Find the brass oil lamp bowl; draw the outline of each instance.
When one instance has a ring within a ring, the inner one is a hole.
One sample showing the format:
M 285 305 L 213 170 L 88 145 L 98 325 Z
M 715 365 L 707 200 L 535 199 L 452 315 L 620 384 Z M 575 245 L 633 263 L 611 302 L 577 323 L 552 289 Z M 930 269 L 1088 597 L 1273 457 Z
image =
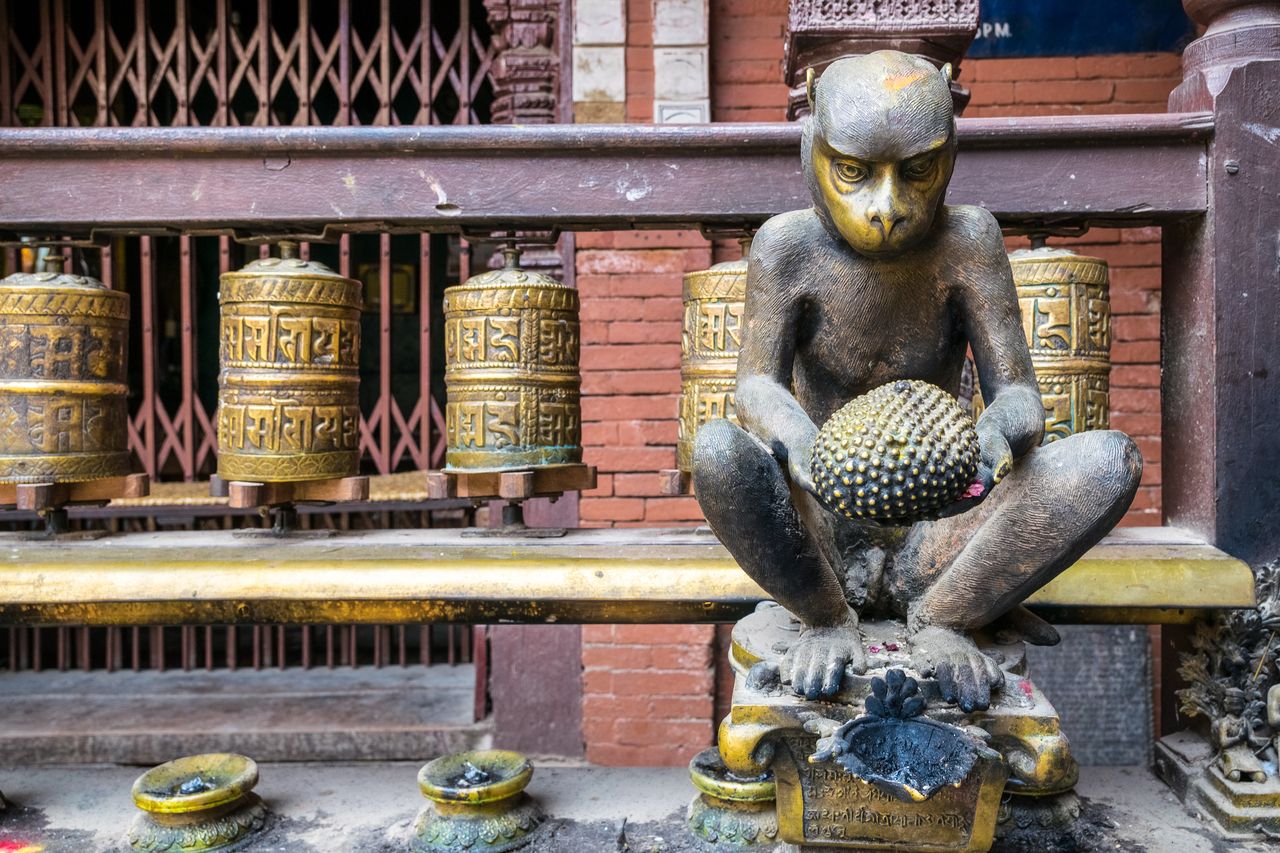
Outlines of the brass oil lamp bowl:
M 459 753 L 438 758 L 425 765 L 418 774 L 419 788 L 429 801 L 417 818 L 411 850 L 415 853 L 450 853 L 461 849 L 471 853 L 503 853 L 523 847 L 532 840 L 533 834 L 545 819 L 537 805 L 524 791 L 534 772 L 527 757 L 517 752 L 504 750 L 483 750 Z
M 688 808 L 687 821 L 693 833 L 707 842 L 738 847 L 771 847 L 778 842 L 778 825 L 775 805 L 776 785 L 770 773 L 752 777 L 740 777 L 726 768 L 717 748 L 712 746 L 696 755 L 690 763 L 690 778 L 698 793 Z
M 254 761 L 242 755 L 226 753 L 214 753 L 183 757 L 148 770 L 134 782 L 132 793 L 135 805 L 141 810 L 128 832 L 127 839 L 131 849 L 142 851 L 223 851 L 235 848 L 265 826 L 267 808 L 252 790 L 258 781 L 258 768 Z

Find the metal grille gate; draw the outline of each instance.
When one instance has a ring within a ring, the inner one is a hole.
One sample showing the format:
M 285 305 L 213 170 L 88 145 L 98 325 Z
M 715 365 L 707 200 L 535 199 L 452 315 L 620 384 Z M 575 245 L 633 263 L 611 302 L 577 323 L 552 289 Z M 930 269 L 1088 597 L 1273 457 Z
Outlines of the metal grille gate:
M 352 3 L 348 0 L 49 0 L 33 3 L 0 0 L 0 126 L 162 126 L 471 124 L 487 122 L 493 95 L 488 73 L 494 50 L 481 0 Z M 67 249 L 73 265 L 133 294 L 131 387 L 141 392 L 131 401 L 130 445 L 154 482 L 188 481 L 194 495 L 214 468 L 216 381 L 216 277 L 267 248 L 242 246 L 229 238 L 181 236 L 120 238 L 99 249 Z M 302 244 L 302 252 L 366 283 L 360 431 L 365 472 L 382 475 L 442 465 L 444 446 L 439 359 L 433 359 L 432 323 L 443 287 L 469 275 L 469 248 L 454 237 L 383 234 L 343 235 L 337 245 Z M 421 665 L 471 660 L 472 630 L 464 626 L 351 626 L 182 627 L 12 628 L 0 632 L 0 669 L 129 669 Z M 396 507 L 390 511 L 305 514 L 304 527 L 456 526 L 470 519 L 465 507 Z M 245 523 L 226 516 L 177 514 L 165 526 L 208 527 Z M 106 526 L 117 529 L 154 528 L 154 507 L 133 516 L 114 514 Z M 3 258 L 6 273 L 34 261 L 27 250 L 8 249 Z

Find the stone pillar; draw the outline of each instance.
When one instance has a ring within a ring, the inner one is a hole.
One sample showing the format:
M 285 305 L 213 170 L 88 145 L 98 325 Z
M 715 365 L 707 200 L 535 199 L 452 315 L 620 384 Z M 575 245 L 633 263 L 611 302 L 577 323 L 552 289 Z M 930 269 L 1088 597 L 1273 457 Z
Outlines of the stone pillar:
M 971 93 L 956 81 L 960 62 L 978 30 L 978 0 L 898 0 L 892 4 L 858 0 L 836 4 L 820 0 L 790 0 L 788 22 L 784 45 L 784 77 L 791 90 L 788 105 L 788 118 L 795 119 L 807 114 L 806 72 L 811 66 L 818 76 L 832 62 L 844 56 L 859 55 L 882 49 L 893 49 L 922 56 L 939 66 L 950 63 L 953 70 L 951 87 L 957 115 L 968 102 Z

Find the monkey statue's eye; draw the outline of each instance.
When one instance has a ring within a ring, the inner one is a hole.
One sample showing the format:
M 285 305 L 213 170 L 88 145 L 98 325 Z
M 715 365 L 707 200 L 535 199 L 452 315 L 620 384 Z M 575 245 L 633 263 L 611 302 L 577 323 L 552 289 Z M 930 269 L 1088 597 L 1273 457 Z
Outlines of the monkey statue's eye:
M 848 161 L 836 161 L 834 167 L 837 175 L 840 180 L 846 183 L 858 183 L 866 179 L 867 175 L 867 170 L 861 165 Z
M 934 165 L 936 161 L 934 157 L 926 157 L 919 159 L 910 161 L 904 165 L 903 172 L 907 178 L 917 180 L 929 177 L 932 173 Z

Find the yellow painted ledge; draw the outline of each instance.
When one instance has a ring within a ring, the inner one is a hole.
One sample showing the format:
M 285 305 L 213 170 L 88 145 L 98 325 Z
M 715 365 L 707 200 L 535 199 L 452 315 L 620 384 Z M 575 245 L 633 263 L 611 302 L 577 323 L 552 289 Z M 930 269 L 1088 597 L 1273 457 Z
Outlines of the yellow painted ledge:
M 689 529 L 575 530 L 558 539 L 468 537 L 458 530 L 407 530 L 356 532 L 285 539 L 229 531 L 128 533 L 94 539 L 32 540 L 18 534 L 0 535 L 0 623 L 113 625 L 241 623 L 546 622 L 617 623 L 732 621 L 749 612 L 764 595 L 708 532 Z M 1118 530 L 1030 600 L 1031 606 L 1062 622 L 1182 622 L 1203 609 L 1253 606 L 1253 576 L 1245 564 L 1178 530 L 1157 528 Z

